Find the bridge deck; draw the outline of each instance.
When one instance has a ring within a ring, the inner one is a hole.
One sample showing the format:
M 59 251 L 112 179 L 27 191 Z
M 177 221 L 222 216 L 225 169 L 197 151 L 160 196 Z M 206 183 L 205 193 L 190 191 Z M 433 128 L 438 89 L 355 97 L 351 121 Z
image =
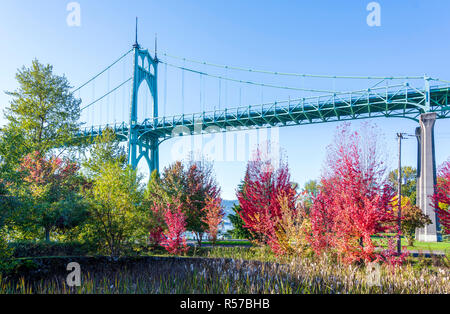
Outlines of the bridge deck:
M 379 117 L 399 117 L 417 120 L 420 114 L 426 112 L 436 112 L 439 119 L 450 117 L 450 87 L 433 87 L 430 91 L 430 108 L 426 107 L 426 96 L 425 92 L 406 85 L 401 85 L 362 91 L 315 97 L 262 105 L 258 105 L 198 113 L 148 119 L 134 127 L 138 129 L 140 138 L 145 141 L 154 138 L 165 139 L 177 136 L 219 132 L 226 130 L 231 130 L 260 127 L 286 126 Z M 113 128 L 122 140 L 127 140 L 129 127 L 127 123 L 116 124 L 114 125 L 85 128 L 77 137 L 95 137 L 107 127 Z

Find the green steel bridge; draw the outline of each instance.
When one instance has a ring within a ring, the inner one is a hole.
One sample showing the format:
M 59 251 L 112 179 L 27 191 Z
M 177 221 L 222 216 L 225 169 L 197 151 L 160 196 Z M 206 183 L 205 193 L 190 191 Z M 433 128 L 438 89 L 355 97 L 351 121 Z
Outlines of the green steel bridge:
M 85 127 L 79 135 L 92 138 L 100 135 L 105 128 L 112 128 L 122 141 L 129 141 L 130 135 L 134 133 L 138 141 L 139 154 L 135 163 L 131 165 L 136 167 L 141 158 L 145 157 L 152 170 L 158 169 L 158 164 L 150 157 L 159 158 L 154 155 L 147 155 L 162 142 L 173 137 L 265 127 L 279 127 L 360 119 L 383 117 L 407 118 L 419 122 L 419 116 L 424 113 L 435 112 L 438 119 L 450 117 L 450 86 L 435 87 L 425 90 L 418 90 L 406 84 L 398 86 L 391 86 L 387 88 L 377 88 L 361 91 L 276 102 L 269 104 L 256 105 L 165 117 L 156 117 L 147 119 L 141 123 L 132 124 L 132 130 L 130 134 L 130 124 L 123 122 L 119 124 Z
M 219 76 L 183 66 L 175 65 L 157 57 L 156 46 L 153 55 L 147 50 L 141 48 L 136 39 L 133 48 L 101 72 L 73 91 L 79 91 L 91 84 L 127 56 L 131 55 L 133 59 L 133 75 L 81 109 L 83 111 L 92 107 L 128 83 L 131 84 L 131 99 L 129 107 L 129 120 L 125 122 L 83 127 L 75 137 L 82 139 L 93 139 L 101 134 L 106 128 L 114 130 L 120 141 L 127 143 L 128 163 L 135 169 L 143 158 L 149 167 L 150 171 L 159 170 L 159 144 L 174 137 L 241 130 L 245 129 L 278 127 L 384 117 L 389 118 L 404 118 L 416 121 L 421 125 L 416 130 L 419 145 L 418 172 L 418 205 L 432 217 L 433 225 L 421 233 L 420 239 L 427 241 L 436 240 L 436 215 L 426 200 L 433 192 L 436 179 L 436 168 L 434 154 L 434 123 L 436 119 L 450 118 L 450 82 L 426 76 L 402 77 L 362 77 L 319 75 L 273 72 L 213 64 L 162 54 L 168 58 L 177 58 L 183 61 L 230 71 L 305 78 L 319 78 L 357 80 L 377 80 L 377 84 L 369 84 L 368 88 L 351 91 L 333 91 L 266 84 Z M 167 116 L 158 116 L 158 68 L 160 64 L 173 67 L 182 71 L 237 83 L 276 89 L 283 89 L 315 93 L 320 95 L 260 104 Z M 141 85 L 147 85 L 153 102 L 152 115 L 138 122 L 138 95 Z M 384 81 L 386 86 L 380 86 Z
M 419 117 L 425 113 L 436 113 L 436 119 L 450 118 L 450 82 L 438 80 L 428 77 L 404 77 L 401 83 L 343 92 L 333 91 L 322 95 L 268 103 L 169 116 L 158 117 L 158 64 L 167 63 L 150 54 L 148 50 L 141 49 L 137 43 L 127 54 L 134 53 L 133 77 L 127 80 L 132 82 L 130 113 L 130 120 L 126 122 L 105 124 L 97 126 L 84 127 L 76 137 L 94 138 L 102 133 L 105 128 L 113 129 L 120 140 L 128 143 L 128 163 L 135 168 L 141 160 L 145 159 L 151 171 L 159 169 L 159 156 L 158 147 L 164 141 L 173 137 L 256 128 L 289 126 L 383 117 L 406 118 L 419 122 Z M 153 116 L 139 123 L 137 118 L 138 102 L 138 92 L 142 81 L 146 81 L 153 99 Z M 423 87 L 416 87 L 408 81 L 408 78 L 415 81 L 421 80 Z M 200 72 L 180 66 L 181 70 L 207 75 L 207 73 Z M 399 79 L 388 77 L 378 77 L 382 81 Z M 118 88 L 115 88 L 98 99 L 103 99 Z M 261 84 L 261 86 L 274 87 L 273 85 Z M 254 82 L 241 81 L 239 82 L 255 84 Z M 97 100 L 82 109 L 92 106 Z M 323 76 L 325 77 L 340 78 L 336 76 Z M 372 77 L 354 77 L 361 79 Z M 78 90 L 87 85 L 83 84 Z

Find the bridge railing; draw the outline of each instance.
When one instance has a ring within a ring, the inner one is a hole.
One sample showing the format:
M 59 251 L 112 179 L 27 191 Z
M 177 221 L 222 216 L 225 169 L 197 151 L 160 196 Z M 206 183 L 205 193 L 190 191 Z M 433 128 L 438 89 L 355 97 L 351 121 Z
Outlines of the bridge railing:
M 362 114 L 372 114 L 372 109 L 387 116 L 389 111 L 398 110 L 403 110 L 399 115 L 415 117 L 425 110 L 426 102 L 426 89 L 415 88 L 406 82 L 401 84 L 377 87 L 361 90 L 335 93 L 333 94 L 300 98 L 268 103 L 215 110 L 206 111 L 198 113 L 175 115 L 147 119 L 136 126 L 144 133 L 150 133 L 154 131 L 157 136 L 166 137 L 171 130 L 179 126 L 193 127 L 198 124 L 211 125 L 222 123 L 236 122 L 253 119 L 255 123 L 271 124 L 271 118 L 278 119 L 278 123 L 285 123 L 289 121 L 302 118 L 312 123 L 315 118 L 324 122 L 332 118 L 340 119 L 340 115 L 356 118 Z M 96 136 L 108 127 L 123 135 L 127 135 L 129 126 L 126 122 L 94 126 L 83 129 L 80 136 Z M 430 87 L 431 91 L 436 93 L 443 92 L 446 102 L 449 89 L 449 85 L 436 84 Z M 448 111 L 450 109 L 442 107 L 442 103 L 432 97 L 431 106 L 433 110 L 444 109 Z

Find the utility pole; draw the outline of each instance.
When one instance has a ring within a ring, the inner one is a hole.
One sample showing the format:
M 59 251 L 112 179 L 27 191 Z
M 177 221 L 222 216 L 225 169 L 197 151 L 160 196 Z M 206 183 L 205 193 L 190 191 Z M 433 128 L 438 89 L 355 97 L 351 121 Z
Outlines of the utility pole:
M 403 138 L 403 133 L 397 133 L 398 141 L 398 194 L 398 232 L 397 247 L 397 251 L 400 256 L 401 252 L 401 201 L 402 197 L 401 196 L 402 178 L 402 174 L 401 153 L 401 142 Z

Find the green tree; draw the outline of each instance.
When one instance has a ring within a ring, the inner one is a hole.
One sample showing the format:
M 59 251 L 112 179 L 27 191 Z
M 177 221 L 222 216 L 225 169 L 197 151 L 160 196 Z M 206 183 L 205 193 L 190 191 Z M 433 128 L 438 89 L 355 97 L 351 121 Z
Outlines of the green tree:
M 429 216 L 423 213 L 423 211 L 418 207 L 412 204 L 411 200 L 406 196 L 402 196 L 401 203 L 401 215 L 402 213 L 401 228 L 402 233 L 408 241 L 408 246 L 413 246 L 415 238 L 416 230 L 424 227 L 432 223 L 432 222 Z M 392 199 L 392 205 L 395 218 L 398 214 L 398 194 Z
M 79 128 L 80 106 L 81 100 L 75 98 L 70 91 L 71 87 L 65 76 L 54 75 L 52 65 L 44 65 L 34 59 L 30 68 L 24 67 L 17 72 L 16 79 L 19 85 L 18 89 L 12 92 L 6 92 L 12 99 L 9 107 L 5 112 L 5 117 L 8 123 L 1 131 L 0 150 L 2 161 L 8 164 L 10 169 L 17 165 L 25 155 L 37 151 L 44 155 L 54 148 L 60 148 L 71 142 L 74 134 Z
M 6 237 L 7 235 L 6 229 L 8 222 L 12 216 L 13 209 L 19 204 L 16 198 L 12 196 L 6 186 L 5 182 L 2 180 L 0 180 L 0 271 L 8 266 L 5 260 L 11 256 L 11 251 L 8 246 Z
M 305 183 L 305 184 L 302 192 L 299 199 L 302 203 L 303 207 L 304 207 L 307 214 L 309 213 L 309 209 L 310 209 L 312 205 L 313 199 L 318 194 L 319 190 L 319 185 L 317 181 L 315 180 L 310 180 Z
M 243 239 L 254 240 L 255 238 L 251 232 L 250 233 L 249 229 L 244 227 L 245 222 L 243 220 L 240 214 L 242 210 L 239 204 L 235 204 L 232 208 L 235 214 L 231 214 L 228 216 L 233 228 L 227 232 L 228 234 L 234 238 L 239 239 Z M 244 180 L 239 184 L 238 189 L 238 193 L 244 193 L 244 185 L 246 180 Z
M 0 131 L 0 173 L 2 178 L 8 181 L 13 181 L 17 179 L 17 172 L 15 171 L 22 157 L 27 155 L 28 149 L 25 144 L 25 138 L 20 129 L 8 126 Z
M 86 197 L 89 203 L 90 218 L 89 223 L 89 228 L 93 236 L 100 246 L 102 248 L 112 256 L 119 256 L 125 252 L 128 245 L 132 245 L 134 241 L 142 235 L 140 228 L 143 224 L 142 220 L 143 218 L 141 207 L 142 194 L 140 189 L 139 178 L 136 171 L 129 166 L 124 169 L 117 163 L 109 163 L 104 165 L 99 174 L 95 177 L 91 188 L 86 190 Z
M 410 200 L 413 206 L 416 204 L 416 177 L 417 171 L 415 168 L 408 166 L 402 168 L 402 195 L 407 196 Z M 388 176 L 388 180 L 392 185 L 396 192 L 398 189 L 398 169 L 390 172 Z
M 244 222 L 241 217 L 240 215 L 241 209 L 239 205 L 235 204 L 232 208 L 235 214 L 231 214 L 228 216 L 233 228 L 227 232 L 232 238 L 239 239 L 244 239 L 253 240 L 254 238 L 251 233 L 248 229 L 244 227 Z
M 85 157 L 82 165 L 85 172 L 88 177 L 92 177 L 98 175 L 102 170 L 105 164 L 112 163 L 116 163 L 123 168 L 126 166 L 126 154 L 124 148 L 121 146 L 117 136 L 113 130 L 109 128 L 103 130 L 102 134 L 91 140 L 85 152 Z

